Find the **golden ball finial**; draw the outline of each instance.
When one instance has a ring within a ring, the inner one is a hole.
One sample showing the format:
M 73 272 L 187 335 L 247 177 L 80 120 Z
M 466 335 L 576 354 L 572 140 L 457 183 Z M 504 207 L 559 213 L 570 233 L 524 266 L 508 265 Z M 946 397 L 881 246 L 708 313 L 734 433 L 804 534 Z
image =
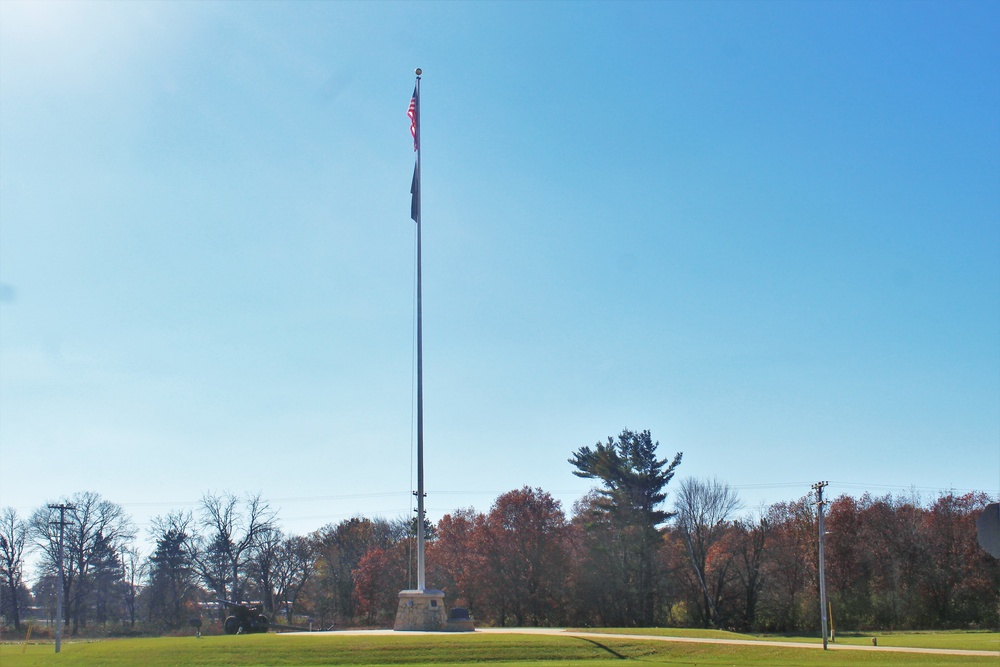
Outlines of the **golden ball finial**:
M 422 74 L 422 70 L 420 68 L 416 68 L 415 70 L 415 74 L 418 76 L 420 76 Z

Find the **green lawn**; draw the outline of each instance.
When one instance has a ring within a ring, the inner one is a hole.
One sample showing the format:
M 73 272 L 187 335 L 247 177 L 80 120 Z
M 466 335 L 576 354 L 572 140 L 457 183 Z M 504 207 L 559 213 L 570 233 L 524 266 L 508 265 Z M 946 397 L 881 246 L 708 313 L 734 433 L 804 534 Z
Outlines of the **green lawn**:
M 1000 651 L 1000 633 L 981 631 L 954 631 L 928 632 L 892 632 L 848 633 L 838 634 L 835 643 L 845 645 L 858 645 L 871 646 L 873 636 L 878 639 L 878 646 Z M 822 640 L 817 636 L 785 635 L 754 635 L 714 630 L 665 628 L 640 628 L 618 629 L 603 628 L 599 629 L 579 629 L 580 631 L 619 634 L 639 634 L 665 636 L 799 642 L 821 644 Z
M 897 632 L 851 633 L 837 634 L 836 644 L 863 645 L 871 645 L 872 637 L 876 637 L 880 646 L 888 646 L 995 651 L 1000 651 L 1000 632 Z M 763 639 L 788 640 L 783 636 L 771 636 L 759 637 Z M 801 639 L 801 641 L 821 642 L 820 638 Z
M 41 665 L 58 665 L 70 667 L 189 667 L 311 667 L 324 665 L 431 665 L 438 667 L 475 663 L 524 667 L 603 667 L 627 662 L 652 665 L 741 665 L 765 667 L 790 667 L 868 665 L 910 667 L 960 665 L 997 667 L 997 657 L 947 656 L 785 648 L 776 646 L 737 646 L 690 644 L 621 639 L 599 639 L 552 636 L 485 634 L 409 636 L 339 636 L 335 635 L 291 636 L 267 635 L 112 640 L 89 642 L 64 642 L 61 653 L 56 655 L 52 644 L 0 644 L 0 663 L 5 667 L 31 667 Z

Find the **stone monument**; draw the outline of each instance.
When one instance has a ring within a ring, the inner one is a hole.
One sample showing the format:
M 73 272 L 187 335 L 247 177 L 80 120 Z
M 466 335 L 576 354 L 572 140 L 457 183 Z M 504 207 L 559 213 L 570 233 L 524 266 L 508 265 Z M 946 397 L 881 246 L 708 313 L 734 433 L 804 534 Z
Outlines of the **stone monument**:
M 447 626 L 447 614 L 444 603 L 444 593 L 440 590 L 432 589 L 428 590 L 404 590 L 399 593 L 399 602 L 394 627 L 394 631 L 445 631 Z

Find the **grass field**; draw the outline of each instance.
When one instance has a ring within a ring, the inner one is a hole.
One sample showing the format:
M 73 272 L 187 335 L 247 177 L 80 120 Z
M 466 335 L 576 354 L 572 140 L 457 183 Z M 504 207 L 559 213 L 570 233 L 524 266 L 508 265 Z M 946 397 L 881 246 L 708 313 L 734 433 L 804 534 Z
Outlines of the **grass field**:
M 743 665 L 765 667 L 791 667 L 869 665 L 910 667 L 960 665 L 998 667 L 996 656 L 976 657 L 819 650 L 762 645 L 744 646 L 675 643 L 644 640 L 579 638 L 572 637 L 477 633 L 462 635 L 339 636 L 335 634 L 304 636 L 263 635 L 112 640 L 88 642 L 64 642 L 60 655 L 55 655 L 53 644 L 0 644 L 0 663 L 4 667 L 29 667 L 47 665 L 74 667 L 182 667 L 307 667 L 333 665 L 397 665 L 442 667 L 466 664 L 517 665 L 521 667 L 603 667 L 628 662 L 653 665 Z
M 877 637 L 879 646 L 996 651 L 1000 651 L 1000 633 L 981 631 L 958 631 L 918 632 L 892 632 L 848 633 L 838 634 L 834 643 L 844 645 L 871 646 L 873 637 Z M 622 634 L 633 634 L 686 637 L 797 642 L 822 644 L 821 638 L 815 636 L 785 635 L 750 635 L 724 631 L 710 630 L 663 628 L 642 628 L 640 629 L 586 629 L 587 632 Z

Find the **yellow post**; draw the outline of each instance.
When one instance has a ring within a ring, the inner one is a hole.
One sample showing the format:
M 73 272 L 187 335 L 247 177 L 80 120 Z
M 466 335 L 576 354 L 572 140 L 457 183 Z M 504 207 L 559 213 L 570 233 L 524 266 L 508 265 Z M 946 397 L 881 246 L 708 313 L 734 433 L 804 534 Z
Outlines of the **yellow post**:
M 830 631 L 831 642 L 835 642 L 835 633 L 834 620 L 832 610 L 832 602 L 828 602 L 829 609 L 829 613 Z
M 22 648 L 22 655 L 24 655 L 25 654 L 28 643 L 31 634 L 32 626 L 29 625 L 28 628 L 25 641 Z

